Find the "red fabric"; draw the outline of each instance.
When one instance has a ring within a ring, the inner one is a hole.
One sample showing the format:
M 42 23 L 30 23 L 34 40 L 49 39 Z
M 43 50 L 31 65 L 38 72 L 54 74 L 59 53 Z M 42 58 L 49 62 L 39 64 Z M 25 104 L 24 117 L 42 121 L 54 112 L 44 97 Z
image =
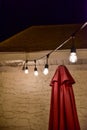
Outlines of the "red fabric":
M 65 66 L 62 65 L 58 67 L 54 75 L 50 84 L 50 86 L 52 86 L 51 104 L 50 111 L 49 126 L 49 130 L 80 130 L 80 129 L 77 113 L 76 108 L 74 95 L 73 91 L 72 84 L 75 83 L 74 79 L 73 79 L 68 70 Z

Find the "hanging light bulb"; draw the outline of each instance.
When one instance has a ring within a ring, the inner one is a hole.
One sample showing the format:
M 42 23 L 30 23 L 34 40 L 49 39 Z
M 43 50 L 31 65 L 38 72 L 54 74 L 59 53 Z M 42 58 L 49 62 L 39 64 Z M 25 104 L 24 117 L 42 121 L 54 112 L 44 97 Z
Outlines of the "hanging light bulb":
M 28 74 L 29 72 L 27 64 L 28 60 L 26 60 L 23 66 L 22 70 L 23 70 L 25 74 Z
M 35 76 L 38 76 L 38 71 L 36 65 L 36 60 L 34 60 L 35 64 L 34 73 Z
M 36 67 L 34 69 L 34 75 L 37 76 L 38 76 L 38 71 Z
M 72 63 L 76 63 L 77 61 L 76 49 L 74 43 L 74 38 L 76 37 L 72 37 L 72 45 L 71 52 L 69 57 L 69 61 Z
M 46 63 L 43 71 L 44 75 L 47 75 L 49 73 L 48 66 L 49 68 L 48 63 L 49 54 L 48 54 L 46 59 Z
M 73 52 L 70 54 L 69 61 L 72 63 L 76 63 L 77 61 L 77 56 L 75 52 Z
M 48 68 L 48 64 L 45 64 L 44 72 L 43 70 L 44 75 L 47 75 L 49 72 Z
M 27 74 L 29 73 L 28 67 L 26 66 L 24 71 L 26 75 Z

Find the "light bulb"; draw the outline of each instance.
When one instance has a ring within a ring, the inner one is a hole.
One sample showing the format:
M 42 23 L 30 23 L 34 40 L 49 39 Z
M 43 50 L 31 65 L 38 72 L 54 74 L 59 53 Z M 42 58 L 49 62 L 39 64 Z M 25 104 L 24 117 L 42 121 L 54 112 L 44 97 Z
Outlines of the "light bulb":
M 43 72 L 45 76 L 46 75 L 49 73 L 48 68 L 48 64 L 46 64 Z
M 34 75 L 37 76 L 38 76 L 38 71 L 36 67 L 34 69 Z
M 27 73 L 28 75 L 29 70 L 28 72 L 28 68 L 27 65 L 24 71 L 26 75 Z
M 72 63 L 76 63 L 77 61 L 77 57 L 76 52 L 71 52 L 70 54 L 69 61 Z
M 48 68 L 44 68 L 44 72 L 43 70 L 44 75 L 47 75 L 48 73 Z

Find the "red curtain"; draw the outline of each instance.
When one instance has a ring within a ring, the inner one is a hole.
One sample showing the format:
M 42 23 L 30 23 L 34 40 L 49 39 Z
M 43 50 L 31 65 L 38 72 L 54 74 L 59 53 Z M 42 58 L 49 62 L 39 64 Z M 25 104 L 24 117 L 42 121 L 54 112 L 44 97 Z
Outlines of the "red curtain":
M 75 82 L 68 70 L 64 65 L 60 65 L 57 69 L 51 81 L 50 86 L 52 86 L 51 101 L 50 111 L 49 126 L 49 130 L 80 130 L 80 127 L 77 114 L 75 100 L 73 91 L 72 84 L 76 83 Z

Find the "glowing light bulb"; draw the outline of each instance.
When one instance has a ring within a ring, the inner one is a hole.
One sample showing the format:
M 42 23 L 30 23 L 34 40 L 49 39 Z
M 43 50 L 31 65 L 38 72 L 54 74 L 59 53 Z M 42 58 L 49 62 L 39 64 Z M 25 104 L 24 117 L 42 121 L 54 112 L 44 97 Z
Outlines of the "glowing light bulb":
M 69 61 L 72 63 L 76 63 L 77 61 L 77 57 L 76 52 L 71 52 L 70 54 Z
M 49 73 L 48 68 L 48 64 L 46 64 L 43 72 L 45 76 L 46 75 Z
M 24 71 L 26 75 L 27 74 L 29 73 L 27 65 Z
M 37 76 L 38 76 L 38 71 L 36 67 L 34 69 L 34 75 Z
M 45 68 L 43 72 L 45 76 L 46 75 L 47 75 L 49 71 L 48 72 L 48 68 Z

